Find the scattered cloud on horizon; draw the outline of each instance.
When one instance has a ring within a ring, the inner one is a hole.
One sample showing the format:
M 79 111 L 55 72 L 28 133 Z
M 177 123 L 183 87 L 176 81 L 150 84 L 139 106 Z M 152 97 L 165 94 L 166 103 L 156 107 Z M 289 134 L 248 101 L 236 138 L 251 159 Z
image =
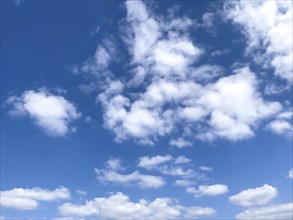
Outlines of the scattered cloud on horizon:
M 176 219 L 180 218 L 183 219 L 187 219 L 208 216 L 212 215 L 216 213 L 215 209 L 208 207 L 193 206 L 187 207 L 183 206 L 179 204 L 174 200 L 170 198 L 157 198 L 152 201 L 141 199 L 137 202 L 132 202 L 128 196 L 120 192 L 119 192 L 107 197 L 99 197 L 92 200 L 88 201 L 83 205 L 79 204 L 65 203 L 59 207 L 60 214 L 64 216 L 87 217 L 91 216 L 94 217 L 116 219 L 167 219 Z
M 237 194 L 229 197 L 229 200 L 232 204 L 247 207 L 252 206 L 256 206 L 265 205 L 272 201 L 278 194 L 278 193 L 277 189 L 267 184 L 265 184 L 261 187 L 244 190 Z
M 19 188 L 15 188 L 11 190 L 1 191 L 0 201 L 1 207 L 10 208 L 20 210 L 32 210 L 36 209 L 39 205 L 39 202 L 43 201 L 47 201 L 47 202 L 51 201 L 69 199 L 70 197 L 70 193 L 68 189 L 63 187 L 57 188 L 56 189 L 52 191 L 35 187 L 36 188 L 29 189 Z

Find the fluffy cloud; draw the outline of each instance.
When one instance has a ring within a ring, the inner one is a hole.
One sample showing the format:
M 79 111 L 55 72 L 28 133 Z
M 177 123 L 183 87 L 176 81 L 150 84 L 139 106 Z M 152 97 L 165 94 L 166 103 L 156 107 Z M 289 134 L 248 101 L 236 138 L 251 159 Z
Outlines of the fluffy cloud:
M 169 154 L 168 155 L 162 156 L 158 155 L 153 157 L 143 156 L 145 157 L 140 157 L 139 160 L 138 167 L 144 168 L 150 170 L 148 169 L 153 169 L 157 167 L 157 166 L 167 162 L 171 160 L 172 158 Z
M 183 148 L 187 146 L 190 146 L 191 144 L 191 142 L 184 139 L 180 137 L 181 138 L 175 139 L 171 139 L 169 143 L 171 144 L 169 145 L 175 146 L 179 148 Z
M 81 114 L 77 110 L 74 104 L 70 102 L 63 97 L 58 95 L 53 95 L 46 90 L 42 89 L 38 91 L 30 90 L 25 91 L 21 96 L 10 96 L 6 102 L 6 105 L 11 108 L 9 112 L 14 116 L 29 116 L 37 126 L 44 130 L 48 135 L 55 136 L 63 136 L 74 129 L 69 127 L 70 122 L 79 118 Z
M 132 202 L 129 197 L 121 193 L 117 193 L 107 197 L 103 197 L 95 198 L 94 200 L 88 201 L 83 205 L 78 205 L 70 203 L 66 203 L 58 207 L 61 215 L 65 216 L 69 216 L 86 217 L 93 216 L 101 218 L 120 219 L 168 219 L 189 218 L 193 218 L 207 216 L 214 214 L 216 212 L 213 208 L 207 207 L 199 207 L 197 206 L 185 207 L 178 204 L 173 200 L 169 198 L 158 198 L 152 201 L 148 201 L 144 199 L 142 199 L 137 202 Z
M 115 171 L 111 170 L 95 169 L 95 171 L 97 175 L 97 179 L 101 181 L 101 182 L 108 183 L 108 182 L 124 184 L 125 185 L 129 184 L 133 184 L 138 186 L 142 188 L 158 188 L 164 185 L 165 183 L 164 179 L 162 177 L 142 174 L 137 171 L 135 171 L 129 174 L 121 174 Z
M 117 172 L 120 170 L 124 170 L 124 169 L 120 164 L 120 160 L 116 159 L 109 159 L 105 164 L 105 169 L 95 169 L 95 172 L 97 176 L 97 179 L 103 183 L 113 183 L 127 185 L 136 185 L 140 187 L 141 188 L 158 188 L 164 185 L 165 183 L 164 179 L 162 177 L 150 175 L 142 174 L 140 172 L 136 171 L 133 172 L 128 174 L 124 174 Z
M 257 78 L 247 65 L 226 73 L 222 66 L 207 64 L 199 64 L 199 60 L 206 51 L 191 36 L 190 28 L 194 26 L 195 22 L 186 16 L 179 16 L 173 11 L 170 16 L 164 17 L 156 14 L 142 1 L 126 1 L 125 6 L 128 15 L 120 22 L 123 26 L 120 31 L 120 37 L 128 52 L 129 59 L 122 70 L 124 74 L 115 74 L 115 70 L 111 68 L 112 56 L 118 53 L 119 47 L 115 45 L 113 37 L 100 43 L 93 58 L 83 63 L 80 68 L 85 72 L 91 72 L 98 80 L 103 82 L 96 100 L 102 105 L 103 111 L 104 126 L 114 133 L 116 141 L 121 142 L 131 138 L 141 144 L 153 145 L 159 137 L 170 136 L 169 144 L 181 148 L 192 145 L 194 139 L 210 141 L 220 138 L 233 141 L 237 141 L 253 137 L 258 126 L 263 120 L 276 114 L 283 108 L 279 102 L 265 101 L 259 91 Z
M 262 64 L 264 68 L 270 67 L 274 68 L 275 75 L 292 83 L 292 45 L 293 47 L 292 40 L 292 4 L 288 1 L 248 1 L 237 1 L 233 2 L 227 2 L 225 5 L 224 17 L 231 19 L 233 23 L 239 26 L 247 38 L 247 43 L 248 47 L 246 52 L 252 56 L 256 63 Z
M 180 156 L 175 159 L 175 164 L 182 164 L 189 163 L 192 161 L 190 159 L 184 156 Z
M 234 204 L 236 205 L 243 206 L 256 206 L 265 205 L 272 201 L 277 195 L 278 194 L 277 189 L 267 184 L 265 184 L 261 187 L 244 190 L 237 194 L 229 197 L 229 201 Z
M 291 168 L 288 172 L 288 173 L 287 177 L 292 179 L 293 177 L 293 168 Z
M 214 185 L 200 185 L 197 190 L 195 187 L 188 187 L 186 190 L 186 192 L 194 195 L 195 197 L 196 198 L 204 196 L 214 196 L 224 194 L 228 192 L 229 191 L 227 186 L 222 184 L 216 184 Z
M 120 159 L 114 158 L 110 159 L 105 163 L 104 168 L 100 169 L 95 169 L 96 176 L 99 181 L 104 184 L 112 183 L 117 184 L 121 184 L 125 186 L 137 186 L 143 189 L 146 188 L 157 188 L 161 187 L 166 184 L 164 176 L 168 176 L 168 178 L 175 178 L 173 185 L 178 186 L 186 187 L 190 186 L 195 185 L 196 181 L 208 180 L 207 175 L 192 168 L 192 164 L 190 159 L 184 156 L 174 157 L 168 154 L 163 156 L 161 155 L 149 156 L 145 156 L 139 157 L 137 164 L 137 168 L 144 169 L 144 171 L 138 170 L 127 172 L 125 167 L 122 166 Z M 208 186 L 207 194 L 209 190 L 217 190 L 216 187 L 222 187 L 223 185 Z M 161 176 L 153 175 L 153 171 L 154 172 L 160 173 Z M 204 190 L 202 185 L 198 192 Z M 148 173 L 144 173 L 147 171 Z
M 165 175 L 182 177 L 183 178 L 188 178 L 197 177 L 197 175 L 194 170 L 190 168 L 185 168 L 187 167 L 182 165 L 188 165 L 192 161 L 184 156 L 180 156 L 176 158 L 174 158 L 168 154 L 169 155 L 162 156 L 158 155 L 151 157 L 146 156 L 142 157 L 139 158 L 139 161 L 138 166 L 147 170 L 155 170 Z
M 288 137 L 292 136 L 293 129 L 292 122 L 292 111 L 286 111 L 279 113 L 275 118 L 274 120 L 267 124 L 267 128 L 274 133 L 281 135 L 284 135 Z
M 219 81 L 209 87 L 198 100 L 199 104 L 206 107 L 211 113 L 211 118 L 209 123 L 211 130 L 205 134 L 202 135 L 203 138 L 213 138 L 216 136 L 225 138 L 231 140 L 238 140 L 248 138 L 254 135 L 253 126 L 261 119 L 269 116 L 277 112 L 281 109 L 281 104 L 277 102 L 266 102 L 262 99 L 260 94 L 257 90 L 257 81 L 255 75 L 250 71 L 248 67 L 245 67 L 235 70 L 236 74 L 226 77 L 221 78 Z
M 52 191 L 46 190 L 48 189 L 34 188 L 30 189 L 16 188 L 11 190 L 1 191 L 1 195 L 0 199 L 1 203 L 1 207 L 11 208 L 21 210 L 30 210 L 35 209 L 39 206 L 39 201 L 52 201 L 56 200 L 67 199 L 70 197 L 70 193 L 68 189 L 63 187 L 56 189 Z
M 270 206 L 258 208 L 249 209 L 236 215 L 236 218 L 239 219 L 263 219 L 272 220 L 281 219 L 288 220 L 293 218 L 293 203 L 285 203 L 283 204 Z

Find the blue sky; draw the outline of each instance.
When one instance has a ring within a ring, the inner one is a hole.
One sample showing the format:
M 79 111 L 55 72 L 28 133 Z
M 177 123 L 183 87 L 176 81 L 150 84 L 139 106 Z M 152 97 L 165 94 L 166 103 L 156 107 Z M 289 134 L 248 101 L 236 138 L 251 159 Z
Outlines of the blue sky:
M 100 218 L 106 219 L 292 219 L 292 180 L 293 176 L 292 153 L 292 3 L 288 1 L 234 1 L 230 2 L 198 1 L 18 1 L 1 1 L 1 219 L 23 218 L 68 219 Z

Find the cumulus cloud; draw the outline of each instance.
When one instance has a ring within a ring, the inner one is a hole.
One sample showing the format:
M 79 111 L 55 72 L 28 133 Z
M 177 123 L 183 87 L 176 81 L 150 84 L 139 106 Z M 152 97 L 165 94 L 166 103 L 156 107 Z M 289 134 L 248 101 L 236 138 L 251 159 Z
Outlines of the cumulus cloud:
M 40 201 L 52 201 L 66 199 L 70 198 L 70 193 L 68 189 L 63 187 L 59 188 L 56 189 L 52 191 L 36 187 L 31 189 L 16 188 L 11 190 L 1 191 L 1 195 L 0 199 L 1 207 L 10 208 L 20 210 L 32 210 L 37 208 L 39 204 Z
M 150 170 L 148 169 L 153 169 L 157 167 L 157 166 L 167 162 L 171 160 L 173 158 L 168 154 L 164 156 L 157 155 L 153 157 L 144 156 L 139 158 L 139 162 L 137 166 L 143 168 Z
M 267 184 L 265 184 L 261 187 L 255 188 L 249 188 L 251 189 L 244 190 L 237 194 L 229 197 L 229 201 L 233 204 L 241 206 L 256 206 L 265 205 L 272 201 L 277 195 L 278 194 L 277 189 Z
M 265 207 L 249 209 L 236 215 L 236 218 L 239 219 L 263 219 L 272 220 L 281 219 L 288 220 L 293 218 L 293 203 L 283 203 L 285 204 L 274 205 Z
M 178 156 L 175 160 L 175 164 L 181 164 L 190 163 L 191 161 L 192 160 L 184 156 Z
M 70 132 L 70 131 L 74 131 L 74 128 L 70 127 L 70 122 L 71 122 L 79 118 L 81 115 L 77 110 L 75 105 L 63 97 L 59 95 L 54 95 L 44 89 L 37 90 L 39 91 L 29 90 L 25 91 L 21 96 L 12 96 L 7 99 L 6 104 L 10 109 L 9 112 L 12 116 L 26 116 L 30 117 L 32 121 L 49 135 L 54 136 L 63 136 Z
M 139 161 L 138 166 L 147 170 L 155 170 L 165 175 L 174 176 L 185 178 L 199 177 L 199 175 L 191 168 L 187 168 L 186 165 L 188 166 L 191 161 L 191 160 L 187 158 L 184 156 L 180 156 L 176 158 L 173 157 L 168 154 L 164 156 L 158 155 L 151 157 L 146 156 L 142 157 L 139 158 Z
M 191 146 L 191 142 L 184 139 L 180 137 L 181 138 L 175 139 L 171 139 L 169 143 L 171 144 L 169 145 L 175 146 L 179 148 L 183 148 L 187 146 Z
M 91 216 L 94 217 L 114 219 L 168 219 L 189 218 L 193 218 L 207 216 L 217 213 L 214 209 L 209 207 L 201 207 L 197 206 L 185 207 L 180 205 L 172 199 L 168 198 L 157 198 L 152 201 L 148 201 L 144 199 L 141 199 L 137 202 L 132 202 L 128 196 L 119 192 L 108 197 L 100 197 L 93 200 L 87 201 L 84 205 L 80 205 L 69 203 L 65 203 L 59 207 L 60 214 L 64 216 L 89 217 Z
M 143 189 L 148 188 L 159 188 L 166 184 L 165 177 L 174 178 L 173 185 L 178 186 L 186 187 L 190 186 L 195 185 L 196 181 L 204 181 L 208 180 L 208 176 L 204 173 L 196 170 L 192 167 L 191 159 L 183 156 L 174 157 L 168 154 L 167 155 L 143 156 L 138 158 L 137 168 L 143 169 L 143 171 L 139 170 L 127 171 L 126 167 L 122 166 L 120 159 L 114 158 L 110 159 L 105 163 L 104 168 L 100 169 L 96 168 L 95 171 L 97 179 L 104 184 L 114 183 L 112 184 L 120 184 L 124 186 L 137 186 Z M 154 172 L 161 174 L 159 175 L 153 175 Z
M 288 172 L 288 173 L 287 177 L 292 179 L 293 177 L 293 168 L 291 168 Z
M 120 165 L 120 160 L 118 159 L 109 159 L 105 164 L 105 168 L 103 169 L 95 169 L 95 172 L 97 176 L 97 179 L 103 183 L 113 183 L 127 185 L 136 185 L 140 187 L 141 188 L 158 188 L 164 185 L 166 183 L 165 182 L 163 178 L 158 176 L 150 175 L 143 174 L 137 171 L 136 171 L 126 174 L 118 172 L 125 169 Z
M 153 145 L 158 138 L 166 136 L 170 138 L 169 144 L 181 148 L 192 145 L 194 140 L 212 141 L 220 138 L 233 141 L 237 141 L 253 137 L 258 126 L 263 120 L 275 115 L 283 109 L 281 103 L 264 100 L 259 90 L 256 74 L 247 66 L 235 68 L 230 73 L 222 67 L 214 64 L 200 64 L 199 60 L 207 51 L 197 42 L 191 36 L 190 28 L 194 26 L 196 22 L 186 16 L 179 16 L 173 11 L 170 16 L 165 17 L 155 14 L 144 1 L 126 1 L 125 8 L 127 13 L 125 19 L 121 20 L 121 29 L 118 36 L 127 50 L 129 57 L 122 66 L 123 76 L 111 68 L 112 58 L 119 54 L 119 47 L 113 38 L 104 40 L 99 44 L 94 57 L 84 62 L 79 69 L 91 73 L 103 82 L 96 100 L 102 105 L 103 113 L 104 127 L 112 131 L 116 141 L 120 142 L 130 139 L 145 145 Z M 205 19 L 207 24 L 209 15 L 207 14 Z
M 255 62 L 260 64 L 265 68 L 270 67 L 274 69 L 274 74 L 279 77 L 286 80 L 290 83 L 292 83 L 292 59 L 292 25 L 292 4 L 288 1 L 243 1 L 236 1 L 234 2 L 229 2 L 225 3 L 225 9 L 223 15 L 237 25 L 245 35 L 247 39 L 247 48 L 246 50 L 247 54 L 251 55 Z
M 204 196 L 215 196 L 224 194 L 228 192 L 229 191 L 227 186 L 222 184 L 216 184 L 212 185 L 200 185 L 197 189 L 194 187 L 187 187 L 186 192 L 194 195 L 195 198 L 198 198 Z

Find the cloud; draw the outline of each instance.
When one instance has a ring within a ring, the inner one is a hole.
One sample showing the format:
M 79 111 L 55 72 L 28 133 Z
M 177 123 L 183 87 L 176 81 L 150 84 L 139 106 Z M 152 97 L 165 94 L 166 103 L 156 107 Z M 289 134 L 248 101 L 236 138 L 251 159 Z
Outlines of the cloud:
M 265 219 L 270 220 L 281 219 L 288 220 L 293 218 L 293 203 L 283 203 L 285 204 L 274 205 L 265 207 L 249 209 L 236 215 L 236 218 L 239 219 Z
M 207 171 L 208 172 L 213 171 L 213 168 L 206 166 L 201 166 L 198 168 L 202 171 Z
M 291 124 L 287 121 L 278 119 L 276 120 L 275 120 L 271 122 L 267 125 L 269 129 L 273 132 L 277 134 L 292 135 L 293 129 L 292 124 Z
M 66 199 L 70 198 L 70 193 L 68 189 L 63 187 L 55 189 L 56 190 L 50 191 L 48 190 L 35 187 L 35 188 L 30 189 L 16 188 L 11 190 L 1 191 L 1 207 L 10 208 L 20 210 L 32 210 L 37 208 L 39 204 L 39 201 L 52 201 Z
M 286 80 L 290 83 L 292 83 L 292 45 L 292 14 L 292 6 L 291 2 L 275 1 L 259 1 L 255 2 L 251 1 L 237 1 L 233 2 L 229 2 L 225 3 L 225 9 L 223 13 L 223 16 L 231 21 L 240 28 L 247 38 L 247 46 L 246 53 L 252 57 L 256 63 L 261 64 L 265 69 L 269 67 L 274 69 L 274 74 L 279 77 Z
M 180 180 L 176 180 L 174 184 L 175 185 L 177 186 L 188 187 L 196 184 L 196 182 L 194 181 L 183 179 L 185 180 L 182 179 L 178 179 Z
M 178 16 L 174 10 L 168 17 L 155 14 L 149 5 L 141 1 L 126 1 L 125 6 L 127 14 L 125 19 L 121 20 L 121 28 L 116 38 L 122 39 L 123 51 L 127 48 L 128 58 L 121 62 L 123 77 L 115 68 L 111 68 L 112 60 L 120 59 L 109 59 L 120 53 L 121 44 L 116 44 L 113 36 L 100 42 L 94 56 L 80 65 L 84 72 L 90 72 L 101 85 L 98 90 L 97 102 L 102 104 L 104 127 L 114 133 L 115 141 L 122 142 L 131 138 L 139 144 L 152 145 L 161 137 L 169 137 L 169 144 L 181 148 L 192 145 L 195 139 L 206 141 L 213 141 L 217 139 L 226 139 L 232 141 L 238 141 L 255 136 L 255 131 L 264 120 L 277 114 L 283 107 L 280 103 L 264 100 L 259 90 L 259 84 L 255 73 L 246 65 L 236 68 L 229 72 L 222 67 L 214 64 L 199 64 L 200 57 L 208 52 L 193 39 L 190 28 L 196 26 L 194 21 L 186 16 Z
M 158 155 L 153 157 L 144 156 L 139 158 L 139 162 L 137 166 L 143 168 L 148 169 L 148 170 L 156 168 L 157 166 L 167 162 L 171 160 L 173 158 L 168 154 L 164 156 L 162 156 Z
M 216 57 L 224 55 L 229 53 L 230 51 L 228 49 L 225 49 L 221 50 L 216 50 L 211 53 L 212 58 L 213 57 Z
M 169 143 L 171 144 L 169 145 L 175 146 L 179 148 L 182 148 L 193 145 L 191 144 L 192 143 L 188 141 L 180 137 L 181 138 L 175 139 L 171 139 Z
M 147 170 L 155 170 L 165 175 L 174 176 L 178 176 L 184 178 L 190 178 L 199 176 L 200 175 L 196 174 L 194 170 L 190 168 L 186 168 L 186 167 L 182 165 L 188 165 L 191 160 L 183 156 L 180 156 L 176 158 L 174 158 L 168 154 L 169 155 L 162 156 L 158 155 L 151 157 L 146 156 L 142 157 L 139 158 L 139 161 L 138 166 Z
M 117 56 L 117 49 L 115 44 L 112 38 L 107 38 L 109 39 L 103 39 L 101 43 L 97 45 L 97 48 L 95 53 L 93 57 L 88 58 L 85 62 L 83 62 L 81 66 L 76 66 L 73 68 L 73 72 L 78 73 L 86 73 L 91 74 L 95 76 L 101 76 L 109 67 L 113 62 Z
M 257 90 L 257 83 L 256 76 L 250 71 L 248 67 L 245 67 L 235 70 L 236 74 L 222 78 L 214 84 L 209 87 L 198 100 L 199 104 L 206 107 L 211 113 L 211 118 L 209 121 L 210 131 L 200 136 L 207 139 L 218 137 L 226 138 L 226 139 L 234 141 L 248 138 L 254 136 L 253 126 L 260 120 L 276 113 L 282 108 L 280 103 L 276 102 L 266 102 L 262 99 L 260 94 Z
M 293 168 L 291 168 L 288 172 L 288 173 L 287 177 L 292 179 L 293 177 Z
M 7 99 L 6 104 L 10 109 L 9 112 L 12 116 L 29 116 L 34 123 L 43 130 L 49 135 L 54 136 L 65 136 L 68 132 L 75 130 L 71 127 L 69 127 L 70 122 L 78 119 L 81 115 L 77 110 L 74 104 L 70 102 L 63 97 L 59 95 L 54 95 L 44 89 L 41 89 L 37 91 L 31 90 L 27 90 L 20 96 L 12 96 Z
M 278 194 L 277 189 L 267 184 L 265 184 L 261 187 L 256 188 L 252 188 L 245 190 L 244 190 L 237 194 L 229 197 L 229 200 L 232 204 L 242 206 L 256 206 L 265 205 L 272 201 L 277 195 Z
M 197 190 L 195 187 L 188 187 L 186 190 L 186 192 L 192 194 L 197 198 L 204 196 L 215 196 L 224 194 L 228 192 L 229 191 L 227 186 L 222 184 L 216 184 L 212 185 L 200 185 Z
M 118 219 L 168 219 L 189 218 L 193 218 L 207 216 L 217 213 L 214 209 L 209 207 L 199 207 L 197 206 L 185 207 L 178 204 L 172 199 L 168 198 L 157 198 L 152 201 L 148 201 L 144 199 L 141 199 L 137 202 L 132 202 L 128 196 L 119 192 L 108 197 L 103 197 L 95 198 L 94 200 L 88 201 L 83 205 L 79 205 L 70 203 L 66 203 L 58 207 L 61 215 L 66 216 L 86 217 L 93 216 L 101 218 Z
M 178 156 L 175 161 L 175 164 L 180 164 L 189 163 L 192 161 L 190 159 L 184 156 Z
M 97 175 L 97 179 L 105 183 L 110 182 L 114 183 L 118 183 L 126 185 L 129 184 L 133 184 L 138 186 L 141 188 L 158 188 L 164 185 L 165 183 L 164 179 L 162 177 L 142 174 L 137 171 L 135 171 L 129 174 L 121 174 L 115 171 L 111 170 L 103 170 L 95 169 L 95 171 Z
M 121 160 L 117 158 L 112 158 L 114 159 L 108 159 L 110 160 L 106 161 L 105 165 L 107 169 L 114 170 L 123 170 L 126 168 L 122 167 L 121 162 Z
M 105 164 L 105 169 L 95 169 L 95 172 L 97 176 L 97 179 L 103 183 L 113 183 L 127 185 L 136 185 L 141 188 L 158 188 L 164 185 L 165 183 L 164 179 L 162 177 L 151 175 L 141 174 L 140 172 L 136 171 L 133 172 L 128 174 L 124 174 L 117 172 L 120 170 L 124 170 L 124 169 L 120 164 L 120 160 L 118 159 L 109 159 Z

